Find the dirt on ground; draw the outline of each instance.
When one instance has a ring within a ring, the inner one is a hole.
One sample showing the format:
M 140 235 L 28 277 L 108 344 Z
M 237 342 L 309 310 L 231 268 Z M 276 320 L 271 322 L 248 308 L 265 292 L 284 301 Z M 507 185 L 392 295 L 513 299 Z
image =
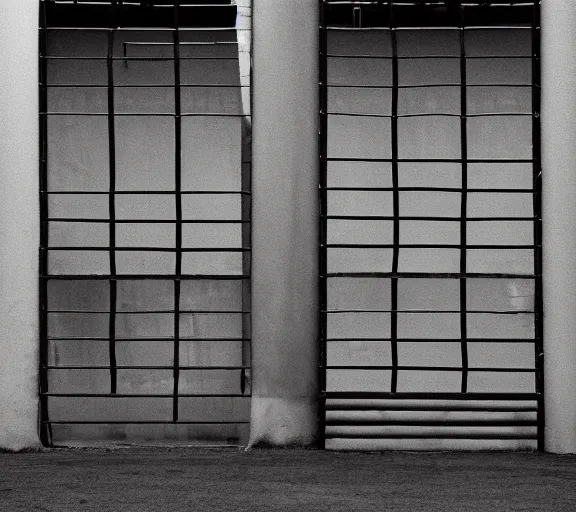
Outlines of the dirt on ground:
M 359 453 L 288 449 L 267 450 L 164 448 L 117 448 L 113 449 L 52 449 L 37 453 L 0 454 L 0 511 L 24 511 L 116 511 L 129 512 L 166 511 L 388 511 L 576 511 L 576 457 L 528 453 L 446 452 L 419 453 L 405 452 Z

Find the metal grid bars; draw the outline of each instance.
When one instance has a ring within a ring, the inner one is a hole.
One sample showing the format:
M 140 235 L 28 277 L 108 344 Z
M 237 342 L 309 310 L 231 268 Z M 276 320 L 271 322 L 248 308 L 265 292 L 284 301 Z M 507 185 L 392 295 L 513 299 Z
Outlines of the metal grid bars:
M 188 442 L 195 439 L 237 442 L 246 435 L 250 393 L 250 244 L 251 192 L 250 27 L 246 20 L 236 21 L 237 8 L 229 2 L 119 2 L 72 2 L 45 0 L 41 2 L 40 47 L 40 171 L 41 235 L 40 259 L 41 349 L 40 385 L 42 441 L 45 445 L 68 441 L 119 440 L 139 442 L 146 439 Z
M 327 448 L 476 447 L 543 447 L 542 315 L 541 278 L 539 1 L 321 1 L 320 6 L 320 146 L 321 428 Z

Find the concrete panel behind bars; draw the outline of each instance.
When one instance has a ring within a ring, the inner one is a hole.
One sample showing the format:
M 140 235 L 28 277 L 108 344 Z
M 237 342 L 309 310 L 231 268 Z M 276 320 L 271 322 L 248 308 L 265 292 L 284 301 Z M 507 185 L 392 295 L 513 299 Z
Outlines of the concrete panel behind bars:
M 449 114 L 424 117 L 400 117 L 398 123 L 398 157 L 402 159 L 457 159 L 461 157 L 460 128 L 460 115 L 460 44 L 458 30 L 398 31 L 399 80 L 398 115 Z M 525 30 L 492 30 L 464 33 L 467 56 L 508 55 L 528 57 L 524 59 L 468 59 L 467 68 L 467 113 L 471 114 L 516 112 L 528 115 L 515 117 L 498 116 L 467 119 L 468 158 L 474 159 L 528 159 L 532 158 L 531 89 L 512 86 L 531 83 L 530 32 Z M 399 187 L 435 187 L 455 190 L 429 191 L 399 191 L 399 216 L 440 217 L 435 221 L 401 220 L 399 224 L 399 244 L 448 244 L 456 248 L 400 248 L 398 272 L 460 273 L 460 229 L 462 173 L 460 163 L 399 162 Z M 469 367 L 534 368 L 534 281 L 529 278 L 510 279 L 468 279 L 466 288 Z M 398 342 L 398 365 L 456 367 L 462 366 L 460 341 L 460 337 L 459 280 L 442 278 L 398 279 L 398 339 L 409 338 L 411 342 Z M 532 188 L 532 165 L 528 163 L 468 163 L 468 186 L 467 217 L 523 217 L 528 220 L 467 221 L 467 245 L 533 245 L 532 194 L 523 192 Z M 328 315 L 328 338 L 345 338 L 353 341 L 328 342 L 327 365 L 392 365 L 390 342 L 362 340 L 390 336 L 390 313 L 341 313 Z M 391 158 L 390 118 L 328 115 L 328 158 Z M 390 279 L 328 279 L 328 309 L 390 309 Z M 390 59 L 328 58 L 328 84 L 392 86 L 392 63 Z M 406 449 L 535 447 L 535 440 L 351 440 L 328 440 L 327 448 L 393 448 Z M 391 163 L 328 161 L 327 187 L 392 188 Z M 534 274 L 533 249 L 481 249 L 467 249 L 467 273 Z M 328 191 L 327 215 L 392 216 L 393 194 L 387 191 L 337 191 Z M 391 115 L 391 89 L 348 88 L 328 88 L 328 112 Z M 327 244 L 393 244 L 393 221 L 329 220 Z M 392 249 L 328 248 L 328 272 L 391 272 Z M 332 32 L 328 33 L 328 54 L 392 56 L 389 32 Z M 398 371 L 397 392 L 460 392 L 460 371 Z M 390 391 L 391 371 L 327 370 L 327 391 Z M 468 392 L 534 392 L 534 373 L 469 372 Z M 387 420 L 412 418 L 429 419 L 495 419 L 493 414 L 477 412 L 387 412 L 371 412 L 372 417 Z M 470 432 L 473 428 L 441 427 L 363 427 L 369 433 Z M 502 414 L 502 419 L 531 419 L 534 413 L 516 412 Z M 497 432 L 530 433 L 534 427 L 507 427 Z M 328 418 L 361 416 L 361 413 L 328 413 Z M 497 343 L 475 342 L 473 338 L 499 338 Z M 455 86 L 408 88 L 402 86 L 448 84 Z M 452 56 L 457 58 L 417 59 L 424 55 Z M 510 193 L 481 192 L 496 188 L 511 189 Z M 342 432 L 358 432 L 359 427 L 337 427 Z M 495 83 L 511 84 L 507 87 L 488 87 Z M 509 314 L 489 314 L 507 310 Z
M 173 365 L 173 317 L 173 315 L 153 312 L 174 310 L 172 280 L 119 281 L 118 286 L 116 329 L 116 363 L 121 366 Z M 243 186 L 243 137 L 246 132 L 241 117 L 184 117 L 182 123 L 182 190 L 240 191 Z M 108 191 L 109 182 L 107 116 L 50 116 L 48 128 L 49 147 L 48 184 L 50 191 Z M 160 116 L 119 116 L 115 117 L 116 191 L 174 191 L 175 145 L 173 117 Z M 49 281 L 49 310 L 90 310 L 93 314 L 49 313 L 48 336 L 64 338 L 105 338 L 108 334 L 109 283 L 105 281 L 57 281 Z M 239 366 L 247 363 L 243 341 L 193 341 L 208 337 L 243 338 L 245 314 L 180 314 L 180 336 L 192 339 L 180 342 L 180 366 Z M 250 47 L 237 44 L 236 33 L 181 32 L 181 56 L 241 57 L 242 71 L 237 60 L 204 61 L 183 59 L 180 63 L 182 84 L 248 85 L 249 63 L 243 55 Z M 247 434 L 243 425 L 53 425 L 54 442 L 109 440 L 128 442 L 207 440 L 237 442 Z M 175 247 L 174 225 L 142 221 L 175 219 L 174 195 L 156 193 L 147 195 L 115 194 L 116 219 L 137 222 L 116 224 L 116 247 Z M 48 406 L 51 421 L 171 421 L 172 398 L 113 398 L 52 397 Z M 242 280 L 182 281 L 180 310 L 243 311 Z M 181 113 L 206 112 L 249 115 L 249 98 L 237 88 L 181 88 Z M 180 398 L 180 421 L 248 421 L 248 398 L 217 398 Z M 107 340 L 60 339 L 49 342 L 49 365 L 109 365 Z M 174 113 L 174 91 L 173 87 L 141 88 L 115 88 L 115 113 Z M 117 85 L 173 85 L 173 63 L 169 61 L 115 60 L 114 80 Z M 183 195 L 182 204 L 183 219 L 243 219 L 240 195 L 207 195 Z M 244 240 L 242 224 L 191 224 L 182 224 L 182 247 L 241 247 Z M 51 222 L 50 245 L 56 247 L 109 246 L 108 223 Z M 106 88 L 50 88 L 48 109 L 53 112 L 80 112 L 107 113 Z M 109 370 L 61 370 L 49 372 L 49 391 L 56 393 L 109 393 L 110 384 Z M 106 61 L 49 60 L 48 79 L 51 84 L 107 84 Z M 110 271 L 107 251 L 50 251 L 49 272 L 53 274 L 106 274 Z M 240 386 L 240 371 L 210 371 L 180 371 L 179 393 L 235 394 Z M 106 33 L 52 31 L 49 41 L 50 55 L 107 56 Z M 245 270 L 241 253 L 189 253 L 183 255 L 182 274 L 241 275 Z M 171 32 L 118 32 L 115 37 L 114 56 L 121 57 L 126 47 L 128 57 L 172 57 L 173 45 L 146 46 L 129 43 L 171 43 Z M 50 195 L 50 217 L 108 218 L 107 195 Z M 172 370 L 117 370 L 118 393 L 171 394 L 173 387 Z M 175 253 L 117 251 L 116 266 L 118 274 L 174 274 Z M 217 41 L 230 41 L 224 46 L 186 46 L 187 41 Z

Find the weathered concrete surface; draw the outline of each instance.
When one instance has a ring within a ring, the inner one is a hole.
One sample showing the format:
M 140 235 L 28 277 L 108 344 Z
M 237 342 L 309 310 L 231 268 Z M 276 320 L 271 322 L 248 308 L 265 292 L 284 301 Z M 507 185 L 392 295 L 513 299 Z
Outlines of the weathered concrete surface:
M 419 511 L 566 511 L 576 509 L 576 457 L 525 453 L 418 453 L 392 452 L 361 454 L 298 450 L 255 450 L 246 452 L 237 450 L 143 449 L 48 451 L 42 454 L 0 454 L 0 510 L 13 512 L 38 510 L 47 511 L 163 511 L 167 510 L 238 511 L 344 511 L 369 510 Z
M 574 392 L 576 384 L 576 345 L 573 340 L 576 327 L 576 269 L 574 262 L 576 251 L 576 231 L 574 223 L 576 212 L 574 197 L 576 193 L 576 154 L 573 149 L 576 142 L 576 99 L 574 86 L 576 73 L 576 63 L 573 58 L 576 47 L 576 4 L 568 0 L 560 0 L 553 2 L 543 2 L 542 9 L 542 159 L 543 166 L 542 183 L 543 232 L 543 296 L 545 316 L 544 327 L 546 431 L 546 450 L 558 453 L 576 453 L 576 402 Z
M 29 448 L 39 444 L 37 432 L 38 312 L 38 254 L 39 232 L 38 177 L 38 4 L 37 0 L 28 0 L 17 2 L 0 2 L 0 92 L 0 217 L 0 348 L 2 356 L 0 360 L 0 448 L 15 449 Z
M 317 372 L 318 296 L 318 263 L 317 240 L 318 188 L 317 117 L 313 114 L 318 111 L 317 72 L 317 21 L 318 5 L 315 0 L 283 0 L 275 2 L 256 0 L 254 4 L 253 35 L 253 101 L 252 248 L 252 384 L 251 443 L 290 444 L 312 444 L 316 433 L 315 404 Z

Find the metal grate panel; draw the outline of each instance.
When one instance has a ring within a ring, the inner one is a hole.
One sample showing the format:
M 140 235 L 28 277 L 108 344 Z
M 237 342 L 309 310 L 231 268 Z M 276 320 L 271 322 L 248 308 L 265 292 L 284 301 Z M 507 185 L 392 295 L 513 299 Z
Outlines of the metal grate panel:
M 320 1 L 320 223 L 321 337 L 320 341 L 321 429 L 324 440 L 430 439 L 533 440 L 543 450 L 543 378 L 541 244 L 541 217 L 539 1 Z M 490 148 L 490 133 L 526 133 L 527 144 L 498 153 L 498 141 Z M 508 46 L 496 47 L 488 40 L 505 34 L 515 34 Z M 499 298 L 506 286 L 511 289 L 508 306 Z M 514 321 L 532 335 L 511 333 Z M 533 305 L 520 304 L 519 296 L 533 296 Z M 518 168 L 528 172 L 522 180 L 514 178 Z M 526 109 L 506 108 L 506 100 L 512 107 L 523 101 Z M 497 185 L 490 184 L 490 175 L 498 176 Z M 501 365 L 494 357 L 509 361 Z

